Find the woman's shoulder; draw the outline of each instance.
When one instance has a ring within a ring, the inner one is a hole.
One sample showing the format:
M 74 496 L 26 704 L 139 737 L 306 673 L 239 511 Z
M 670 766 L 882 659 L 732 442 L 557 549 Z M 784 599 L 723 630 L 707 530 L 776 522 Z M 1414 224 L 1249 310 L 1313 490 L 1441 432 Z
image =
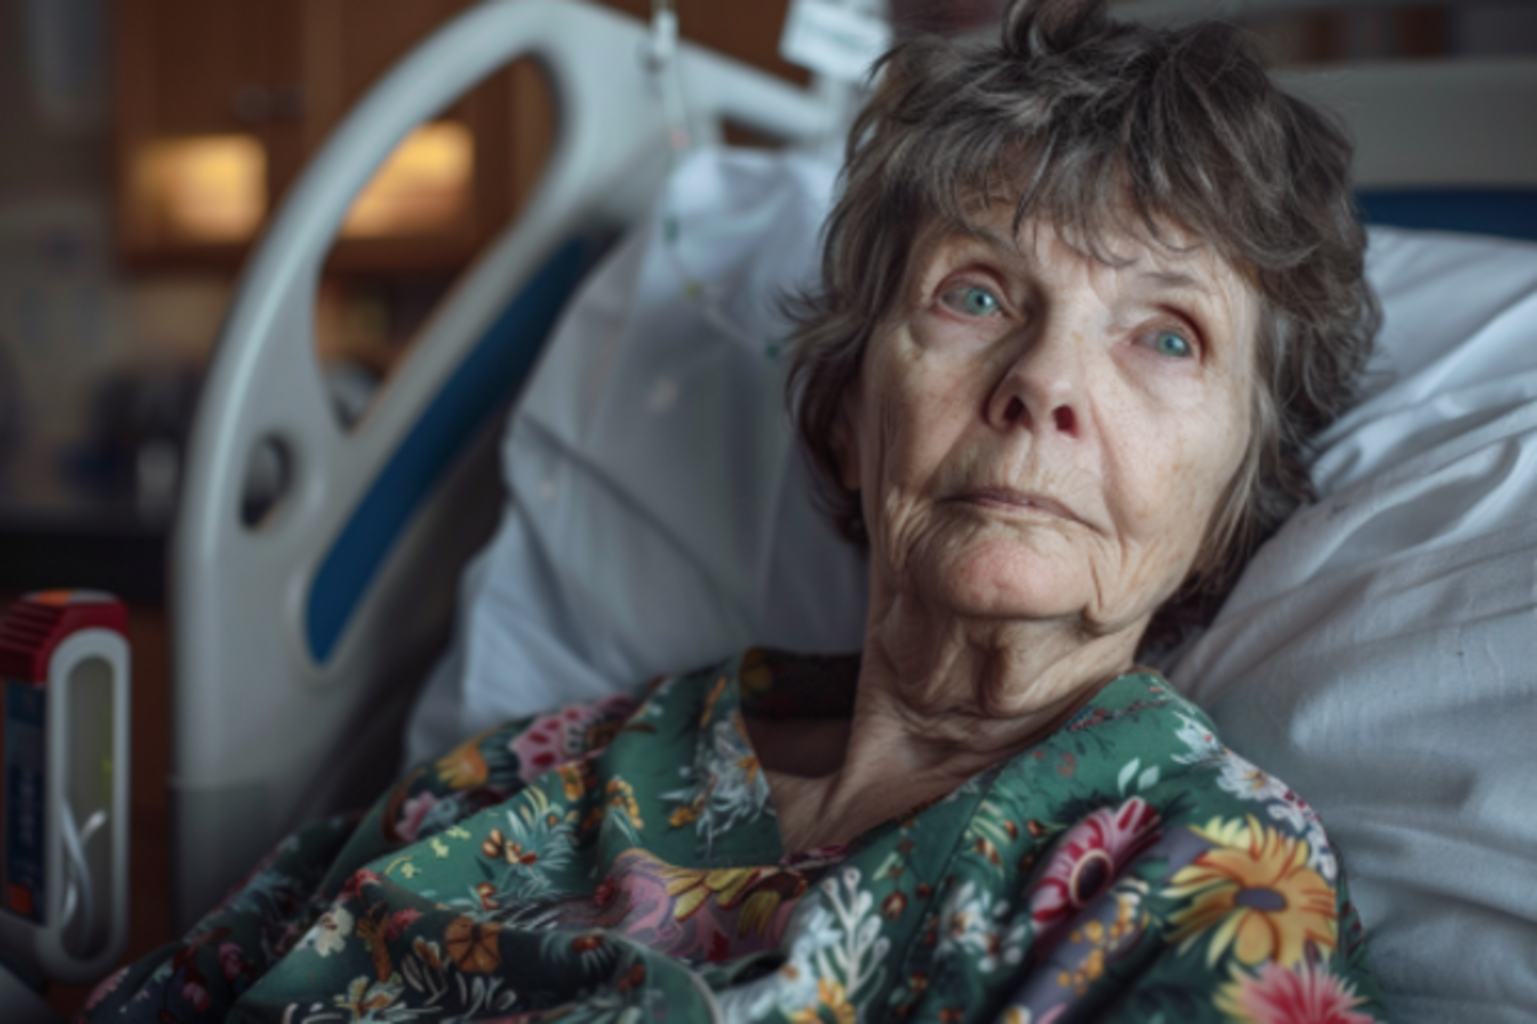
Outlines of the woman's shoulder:
M 1135 820 L 1143 833 L 1158 835 L 1172 868 L 1191 865 L 1205 856 L 1219 860 L 1224 849 L 1257 867 L 1314 886 L 1314 895 L 1333 903 L 1342 881 L 1339 860 L 1317 812 L 1284 781 L 1225 746 L 1207 714 L 1181 694 L 1156 671 L 1137 669 L 1114 680 L 1045 742 L 1012 761 L 999 781 L 1048 792 L 1054 816 L 1063 827 L 1099 816 L 1111 821 Z
M 1333 860 L 1317 814 L 1282 780 L 1247 760 L 1224 743 L 1211 719 L 1201 708 L 1182 695 L 1157 670 L 1137 668 L 1112 681 L 1027 757 L 1061 761 L 1060 774 L 1077 778 L 1080 795 L 1091 800 L 1120 799 L 1136 796 L 1165 806 L 1169 814 L 1204 824 L 1214 817 L 1255 818 L 1284 825 L 1289 833 L 1314 845 L 1322 857 Z
M 1078 978 L 1089 955 L 1073 946 L 1090 931 L 1071 932 L 1088 918 L 1102 921 L 1106 959 L 1124 958 L 1127 1019 L 1149 1019 L 1162 1007 L 1158 993 L 1169 987 L 1203 993 L 1202 1005 L 1236 1013 L 1255 1001 L 1311 985 L 1343 1008 L 1341 1020 L 1366 1021 L 1380 1008 L 1380 995 L 1367 960 L 1362 929 L 1334 850 L 1316 813 L 1284 783 L 1224 745 L 1208 717 L 1155 672 L 1137 670 L 1115 680 L 1043 743 L 1015 758 L 998 774 L 990 804 L 1030 803 L 1026 831 L 1043 837 L 1026 887 L 1038 940 L 1053 948 L 1063 978 Z M 1031 996 L 1049 1001 L 1059 995 L 1048 977 Z M 1129 935 L 1158 939 L 1136 951 Z

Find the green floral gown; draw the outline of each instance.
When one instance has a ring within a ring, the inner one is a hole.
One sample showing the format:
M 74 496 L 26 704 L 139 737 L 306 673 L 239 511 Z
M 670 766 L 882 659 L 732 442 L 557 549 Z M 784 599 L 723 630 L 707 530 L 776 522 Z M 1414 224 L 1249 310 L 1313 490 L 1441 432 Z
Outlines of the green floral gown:
M 189 935 L 102 983 L 80 1015 L 87 1021 L 391 1022 L 528 1021 L 921 1021 L 1362 1022 L 1383 1018 L 1382 1004 L 1337 862 L 1314 814 L 1279 782 L 1220 746 L 1205 715 L 1149 671 L 1120 676 L 1044 742 L 839 848 L 785 851 L 766 780 L 745 732 L 742 714 L 848 714 L 858 660 L 751 651 L 721 667 L 655 681 L 647 691 L 505 725 L 410 773 L 362 819 L 321 822 L 287 839 L 244 885 Z

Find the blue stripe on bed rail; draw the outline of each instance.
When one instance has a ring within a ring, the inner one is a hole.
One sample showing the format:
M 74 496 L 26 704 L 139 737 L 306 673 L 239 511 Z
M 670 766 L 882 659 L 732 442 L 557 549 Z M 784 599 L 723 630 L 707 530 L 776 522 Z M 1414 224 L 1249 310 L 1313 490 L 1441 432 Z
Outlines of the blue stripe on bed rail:
M 612 239 L 593 235 L 578 237 L 564 244 L 535 274 L 468 353 L 386 463 L 329 550 L 311 584 L 306 609 L 306 636 L 312 657 L 321 664 L 329 658 L 368 587 L 410 519 L 464 446 L 501 404 L 521 387 L 567 299 Z
M 1408 228 L 1478 234 L 1537 241 L 1537 189 L 1385 189 L 1359 192 L 1356 198 L 1363 219 L 1368 223 Z

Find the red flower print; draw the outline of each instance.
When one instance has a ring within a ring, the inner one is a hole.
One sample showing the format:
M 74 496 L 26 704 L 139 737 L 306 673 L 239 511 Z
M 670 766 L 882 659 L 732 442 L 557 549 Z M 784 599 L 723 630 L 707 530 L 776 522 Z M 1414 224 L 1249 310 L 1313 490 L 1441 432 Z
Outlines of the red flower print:
M 364 869 L 356 872 L 347 880 L 337 901 L 339 903 L 344 903 L 350 899 L 360 898 L 362 887 L 368 884 L 378 884 L 381 880 L 378 873 Z
M 233 980 L 245 969 L 245 963 L 243 954 L 239 946 L 234 943 L 224 943 L 219 948 L 219 957 L 223 973 L 226 980 Z
M 96 1007 L 109 995 L 117 989 L 127 974 L 130 968 L 126 966 L 114 972 L 96 986 L 89 995 L 84 1004 L 83 1010 L 88 1012 Z
M 405 801 L 401 808 L 401 816 L 393 825 L 394 832 L 402 841 L 411 842 L 418 840 L 421 823 L 438 803 L 437 797 L 430 792 L 425 791 Z
M 1133 860 L 1159 837 L 1160 817 L 1140 797 L 1133 797 L 1115 809 L 1105 808 L 1093 813 L 1064 834 L 1030 900 L 1033 921 L 1038 931 L 1042 933 L 1099 897 Z
M 616 723 L 634 710 L 634 699 L 626 695 L 619 695 L 588 704 L 569 707 L 558 713 L 540 719 L 509 742 L 508 749 L 518 757 L 521 778 L 530 782 L 545 772 L 585 756 L 591 756 L 610 741 L 617 729 L 591 729 L 609 722 Z
M 192 1005 L 199 1012 L 207 1010 L 210 1004 L 210 999 L 206 988 L 197 982 L 189 981 L 183 987 L 181 992 L 182 998 Z
M 1232 980 L 1217 993 L 1216 1006 L 1232 1018 L 1251 1024 L 1371 1024 L 1373 1017 L 1354 1010 L 1363 1000 L 1350 985 L 1335 975 L 1324 965 L 1308 959 L 1292 971 L 1274 962 L 1263 963 L 1256 977 L 1235 969 Z
M 413 924 L 422 917 L 422 912 L 413 908 L 407 908 L 395 912 L 389 919 L 385 928 L 385 938 L 392 941 L 397 938 L 403 930 Z

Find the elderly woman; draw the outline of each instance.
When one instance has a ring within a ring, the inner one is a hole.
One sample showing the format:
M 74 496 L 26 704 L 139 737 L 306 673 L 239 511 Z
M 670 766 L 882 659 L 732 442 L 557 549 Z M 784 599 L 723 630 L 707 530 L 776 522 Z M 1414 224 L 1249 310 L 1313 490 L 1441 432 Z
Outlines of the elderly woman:
M 410 773 L 363 821 L 322 823 L 291 839 L 186 940 L 103 984 L 87 1014 L 96 1020 L 382 1021 L 563 1020 L 1124 1020 L 1371 1021 L 1382 1009 L 1338 863 L 1314 814 L 1281 783 L 1222 747 L 1206 717 L 1135 660 L 1149 641 L 1167 642 L 1212 607 L 1250 551 L 1307 493 L 1302 443 L 1341 409 L 1375 321 L 1347 184 L 1348 144 L 1322 116 L 1274 87 L 1234 31 L 1211 24 L 1174 32 L 1114 25 L 1094 3 L 1034 0 L 1008 10 L 1000 48 L 912 40 L 887 57 L 878 93 L 853 130 L 844 187 L 826 233 L 822 288 L 804 301 L 790 380 L 795 414 L 840 525 L 868 551 L 872 594 L 863 653 L 831 659 L 753 650 L 720 666 L 663 679 L 637 694 L 501 727 Z

